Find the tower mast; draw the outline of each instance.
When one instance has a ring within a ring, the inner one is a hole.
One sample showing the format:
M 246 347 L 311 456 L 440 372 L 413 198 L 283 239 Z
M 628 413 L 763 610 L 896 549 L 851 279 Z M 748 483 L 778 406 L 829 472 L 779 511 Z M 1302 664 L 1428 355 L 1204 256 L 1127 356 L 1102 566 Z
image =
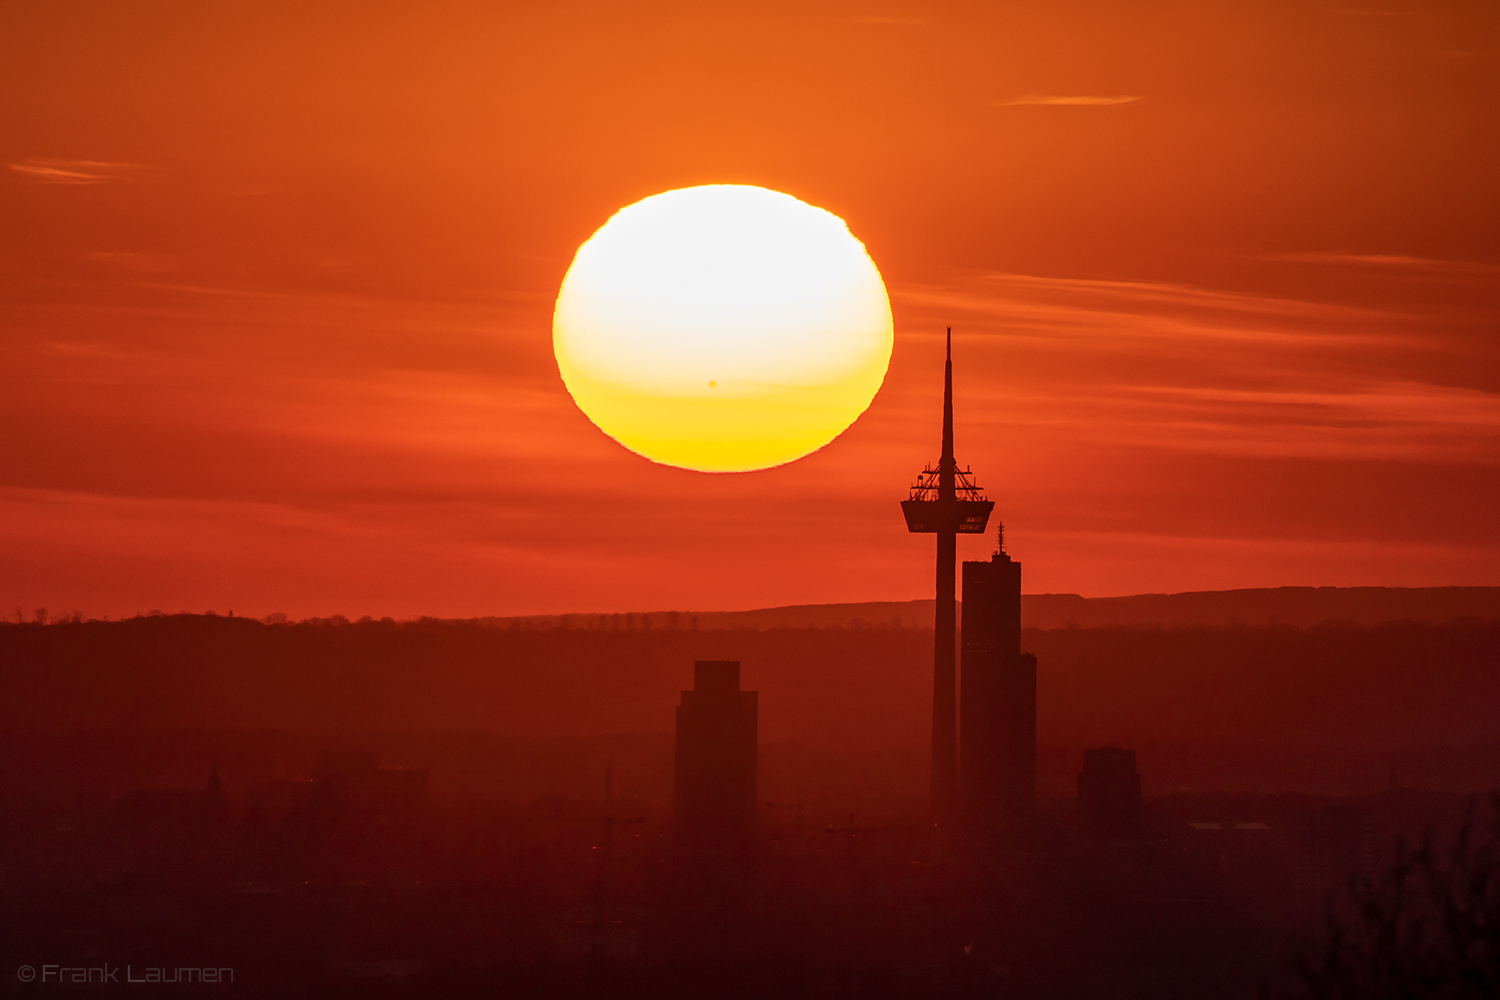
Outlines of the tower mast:
M 938 470 L 936 545 L 935 634 L 931 743 L 931 793 L 935 808 L 939 814 L 951 814 L 957 795 L 956 659 L 956 599 L 955 588 L 957 520 L 953 434 L 951 326 L 947 330 L 941 455 Z
M 955 808 L 958 790 L 956 628 L 956 534 L 984 532 L 993 504 L 972 481 L 970 469 L 958 469 L 954 454 L 951 327 L 946 336 L 942 440 L 941 456 L 936 468 L 926 465 L 902 506 L 909 531 L 937 534 L 931 765 L 931 794 L 936 815 L 951 816 Z

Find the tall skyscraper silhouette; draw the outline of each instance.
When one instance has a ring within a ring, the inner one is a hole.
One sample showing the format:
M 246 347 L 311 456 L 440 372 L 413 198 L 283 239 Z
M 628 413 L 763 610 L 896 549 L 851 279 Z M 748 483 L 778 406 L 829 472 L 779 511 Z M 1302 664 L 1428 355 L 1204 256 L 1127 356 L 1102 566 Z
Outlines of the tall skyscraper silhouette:
M 675 779 L 674 813 L 679 834 L 688 842 L 702 846 L 730 846 L 752 833 L 756 813 L 758 692 L 740 690 L 740 663 L 736 661 L 695 661 L 693 690 L 683 692 L 676 714 Z
M 957 686 L 955 654 L 956 628 L 955 573 L 957 533 L 983 533 L 993 504 L 971 480 L 970 469 L 958 470 L 954 456 L 951 328 L 947 330 L 941 457 L 937 467 L 925 466 L 902 506 L 909 532 L 937 534 L 935 636 L 932 717 L 931 793 L 936 812 L 950 815 L 956 806 L 958 780 L 956 698 Z
M 1005 553 L 1002 524 L 996 553 L 988 561 L 966 561 L 963 565 L 962 692 L 961 704 L 960 789 L 964 813 L 982 826 L 997 830 L 1020 827 L 1034 814 L 1036 791 L 1036 658 L 1020 650 L 1021 565 Z

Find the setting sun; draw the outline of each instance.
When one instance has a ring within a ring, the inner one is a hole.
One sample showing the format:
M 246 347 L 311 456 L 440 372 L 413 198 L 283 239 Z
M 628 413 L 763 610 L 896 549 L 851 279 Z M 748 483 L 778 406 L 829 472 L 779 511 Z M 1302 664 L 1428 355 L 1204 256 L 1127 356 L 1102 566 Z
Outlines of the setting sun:
M 892 317 L 883 281 L 863 246 L 838 217 L 784 194 L 752 186 L 715 185 L 668 191 L 620 210 L 580 248 L 561 286 L 554 318 L 554 349 L 562 378 L 578 406 L 595 424 L 627 448 L 656 462 L 707 472 L 746 472 L 791 462 L 830 443 L 868 407 L 886 374 L 892 350 Z

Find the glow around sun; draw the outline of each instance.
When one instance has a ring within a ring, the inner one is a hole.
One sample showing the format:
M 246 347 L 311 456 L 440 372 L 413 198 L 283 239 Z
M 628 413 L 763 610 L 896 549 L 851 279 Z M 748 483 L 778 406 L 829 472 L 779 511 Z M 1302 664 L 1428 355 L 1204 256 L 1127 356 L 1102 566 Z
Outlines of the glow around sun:
M 561 286 L 554 315 L 554 350 L 562 377 L 575 402 L 597 426 L 630 450 L 659 463 L 707 472 L 745 472 L 791 462 L 831 442 L 869 406 L 887 371 L 892 348 L 892 317 L 883 281 L 871 259 L 840 218 L 785 194 L 750 186 L 712 185 L 664 192 L 622 209 L 581 246 Z

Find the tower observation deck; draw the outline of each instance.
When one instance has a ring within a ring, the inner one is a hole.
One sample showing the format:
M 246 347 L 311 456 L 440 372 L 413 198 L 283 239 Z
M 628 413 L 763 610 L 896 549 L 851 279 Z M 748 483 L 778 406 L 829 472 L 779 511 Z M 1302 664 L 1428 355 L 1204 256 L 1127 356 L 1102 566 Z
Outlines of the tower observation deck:
M 984 533 L 993 504 L 973 481 L 971 469 L 959 470 L 954 457 L 953 432 L 951 327 L 947 330 L 941 456 L 936 468 L 926 465 L 901 506 L 910 532 L 937 534 L 935 634 L 932 720 L 931 791 L 934 808 L 939 815 L 952 815 L 956 804 L 958 785 L 956 698 L 956 535 Z

